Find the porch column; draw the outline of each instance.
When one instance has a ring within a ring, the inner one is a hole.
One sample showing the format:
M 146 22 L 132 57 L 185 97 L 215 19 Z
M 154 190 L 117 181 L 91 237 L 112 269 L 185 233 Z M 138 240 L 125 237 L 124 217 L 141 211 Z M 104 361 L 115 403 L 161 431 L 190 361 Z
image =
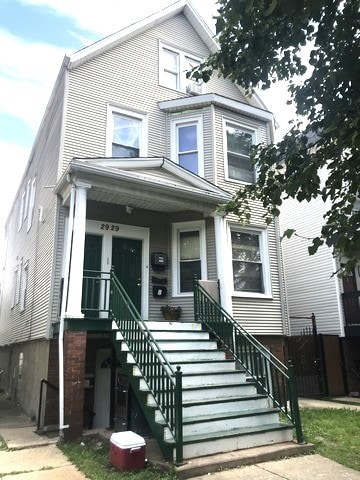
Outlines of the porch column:
M 227 230 L 227 224 L 223 214 L 216 212 L 212 215 L 214 217 L 215 237 L 216 259 L 217 273 L 220 284 L 220 294 L 222 307 L 232 316 L 232 298 L 231 293 L 233 290 L 232 277 L 229 265 L 231 253 L 231 244 L 229 244 Z
M 87 191 L 92 185 L 84 183 L 78 182 L 76 184 L 76 191 L 74 220 L 71 255 L 70 264 L 69 287 L 67 307 L 65 315 L 69 318 L 83 318 L 83 314 L 81 311 L 83 276 L 84 250 L 85 244 L 86 214 Z

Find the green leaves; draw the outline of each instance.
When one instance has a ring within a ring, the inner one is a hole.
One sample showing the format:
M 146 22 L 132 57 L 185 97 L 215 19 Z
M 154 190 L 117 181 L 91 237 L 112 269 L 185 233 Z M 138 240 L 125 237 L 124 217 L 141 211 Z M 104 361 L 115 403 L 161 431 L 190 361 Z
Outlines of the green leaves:
M 322 227 L 308 250 L 313 255 L 321 245 L 326 244 L 338 255 L 342 256 L 347 268 L 360 260 L 360 220 L 356 200 L 360 187 L 360 46 L 359 39 L 360 17 L 358 0 L 220 0 L 217 27 L 220 50 L 206 61 L 198 73 L 207 82 L 214 70 L 242 86 L 250 94 L 256 85 L 266 89 L 275 80 L 291 80 L 296 76 L 304 74 L 309 63 L 312 69 L 302 83 L 289 82 L 290 101 L 296 105 L 297 114 L 303 116 L 305 123 L 295 122 L 291 130 L 277 145 L 259 146 L 254 155 L 257 162 L 258 179 L 256 185 L 245 186 L 226 207 L 226 211 L 242 216 L 243 221 L 250 221 L 251 200 L 260 200 L 264 208 L 264 220 L 268 222 L 279 213 L 282 197 L 291 197 L 301 201 L 308 201 L 319 196 L 328 206 Z M 308 62 L 304 60 L 301 49 L 307 42 L 312 42 Z M 326 182 L 321 183 L 320 178 L 325 172 L 327 176 Z

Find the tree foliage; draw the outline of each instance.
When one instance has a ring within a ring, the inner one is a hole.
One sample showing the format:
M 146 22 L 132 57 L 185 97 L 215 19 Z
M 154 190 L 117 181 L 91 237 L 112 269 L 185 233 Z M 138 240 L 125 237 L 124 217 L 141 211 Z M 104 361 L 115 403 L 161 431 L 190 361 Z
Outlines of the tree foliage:
M 320 196 L 327 207 L 322 228 L 309 248 L 309 254 L 315 253 L 319 246 L 325 243 L 343 257 L 347 257 L 346 267 L 349 271 L 360 259 L 360 214 L 357 210 L 360 180 L 360 116 L 360 23 L 359 0 L 220 0 L 216 25 L 219 51 L 208 58 L 193 75 L 206 81 L 216 72 L 242 86 L 248 93 L 252 93 L 255 87 L 265 89 L 278 80 L 288 80 L 291 100 L 295 105 L 297 113 L 304 121 L 294 123 L 291 129 L 278 144 L 260 145 L 253 150 L 253 159 L 257 166 L 258 176 L 256 184 L 243 186 L 224 208 L 226 212 L 233 212 L 248 219 L 252 199 L 260 199 L 265 209 L 267 223 L 279 214 L 283 198 L 292 197 L 301 202 Z M 320 172 L 327 168 L 327 180 L 321 183 Z M 307 60 L 303 58 L 304 46 L 310 52 Z

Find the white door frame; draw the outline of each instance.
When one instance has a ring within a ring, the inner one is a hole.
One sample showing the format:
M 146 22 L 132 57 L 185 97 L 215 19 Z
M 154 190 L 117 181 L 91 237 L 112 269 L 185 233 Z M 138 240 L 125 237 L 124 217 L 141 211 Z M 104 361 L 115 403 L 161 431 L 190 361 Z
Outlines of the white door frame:
M 110 272 L 112 261 L 112 238 L 117 237 L 142 240 L 142 274 L 141 297 L 141 316 L 143 320 L 147 320 L 149 313 L 149 249 L 150 235 L 149 228 L 145 227 L 140 227 L 109 222 L 103 222 L 91 220 L 87 220 L 86 225 L 86 233 L 89 234 L 101 235 L 103 238 L 102 247 L 101 270 L 104 272 Z

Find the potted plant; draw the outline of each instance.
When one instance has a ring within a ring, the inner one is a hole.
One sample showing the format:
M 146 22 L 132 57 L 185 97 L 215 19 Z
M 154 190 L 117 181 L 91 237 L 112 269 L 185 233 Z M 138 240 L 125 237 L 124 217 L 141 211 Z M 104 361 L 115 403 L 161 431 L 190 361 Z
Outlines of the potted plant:
M 181 314 L 182 308 L 179 306 L 165 305 L 160 308 L 160 310 L 162 313 L 165 320 L 178 320 Z

